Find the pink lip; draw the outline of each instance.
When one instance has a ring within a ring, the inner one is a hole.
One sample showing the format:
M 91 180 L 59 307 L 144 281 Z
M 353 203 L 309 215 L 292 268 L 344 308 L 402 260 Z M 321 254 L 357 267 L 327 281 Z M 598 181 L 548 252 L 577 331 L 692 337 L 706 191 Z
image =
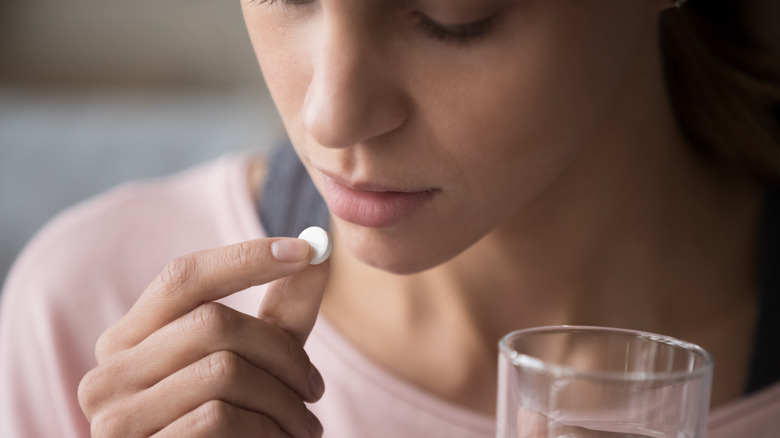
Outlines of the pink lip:
M 410 190 L 385 187 L 368 183 L 349 184 L 323 173 L 324 190 L 323 194 L 331 212 L 342 220 L 361 226 L 372 228 L 385 228 L 390 227 L 412 214 L 432 199 L 437 190 L 433 189 L 419 190 Z

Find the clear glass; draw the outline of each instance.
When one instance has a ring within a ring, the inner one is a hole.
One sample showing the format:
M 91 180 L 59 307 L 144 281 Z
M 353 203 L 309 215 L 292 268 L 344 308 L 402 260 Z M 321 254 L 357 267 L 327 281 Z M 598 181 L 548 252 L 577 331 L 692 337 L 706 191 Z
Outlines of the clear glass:
M 497 417 L 497 438 L 626 438 L 650 437 L 665 438 L 705 438 L 713 369 L 713 360 L 710 354 L 696 345 L 668 337 L 642 332 L 621 329 L 574 326 L 553 326 L 516 331 L 505 336 L 500 342 Z

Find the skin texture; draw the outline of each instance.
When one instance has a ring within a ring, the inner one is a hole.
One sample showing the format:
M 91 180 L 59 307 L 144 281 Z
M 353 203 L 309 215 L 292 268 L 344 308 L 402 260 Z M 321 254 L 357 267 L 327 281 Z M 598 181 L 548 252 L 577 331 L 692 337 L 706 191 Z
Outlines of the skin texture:
M 694 156 L 675 118 L 665 90 L 657 29 L 658 13 L 671 6 L 667 1 L 569 0 L 409 1 L 323 0 L 298 4 L 243 2 L 245 19 L 263 74 L 295 148 L 328 203 L 326 173 L 358 188 L 362 185 L 434 191 L 431 201 L 389 227 L 369 227 L 331 217 L 336 247 L 322 311 L 350 341 L 374 361 L 420 387 L 465 406 L 488 413 L 494 412 L 495 344 L 502 334 L 523 327 L 556 324 L 585 324 L 633 328 L 675 336 L 705 346 L 718 360 L 713 396 L 715 405 L 740 395 L 749 358 L 755 307 L 751 274 L 753 243 L 761 192 L 752 185 L 717 174 Z M 492 29 L 477 39 L 456 42 L 436 38 L 420 28 L 420 15 L 440 23 L 467 23 L 494 15 Z
M 279 261 L 272 250 L 273 238 L 193 254 L 173 262 L 147 289 L 123 320 L 104 334 L 96 349 L 99 365 L 83 379 L 78 397 L 96 436 L 319 436 L 322 428 L 302 404 L 320 398 L 323 385 L 302 348 L 319 309 L 367 357 L 406 381 L 461 406 L 491 414 L 495 411 L 496 343 L 503 334 L 522 327 L 567 323 L 624 327 L 667 334 L 702 345 L 713 353 L 723 374 L 715 380 L 713 400 L 719 404 L 739 396 L 746 371 L 755 310 L 750 275 L 753 233 L 760 199 L 757 188 L 714 174 L 693 156 L 675 120 L 664 89 L 656 29 L 658 13 L 670 5 L 662 0 L 334 0 L 265 2 L 244 0 L 242 5 L 249 33 L 265 78 L 293 144 L 319 190 L 327 192 L 326 172 L 348 186 L 431 192 L 429 201 L 385 227 L 362 226 L 333 216 L 334 251 L 330 262 L 310 268 L 307 249 Z M 243 316 L 211 301 L 247 287 L 274 280 L 257 318 Z M 477 37 L 453 38 L 452 29 Z M 490 26 L 466 25 L 490 18 Z
M 419 11 L 403 2 L 346 1 L 313 2 L 295 6 L 244 3 L 245 17 L 264 75 L 293 143 L 318 187 L 324 186 L 321 171 L 333 172 L 349 180 L 416 189 L 438 189 L 434 201 L 413 217 L 386 230 L 361 227 L 336 219 L 336 225 L 350 251 L 367 264 L 399 273 L 414 272 L 441 264 L 515 216 L 559 176 L 601 125 L 612 122 L 605 119 L 625 76 L 650 14 L 647 3 L 598 0 L 578 3 L 527 1 L 454 2 L 464 6 L 448 13 L 446 2 L 410 2 L 421 12 L 440 15 L 436 19 L 467 23 L 496 13 L 492 30 L 483 37 L 465 44 L 437 41 L 419 29 L 414 14 Z
M 321 376 L 309 361 L 302 347 L 315 321 L 328 271 L 327 264 L 310 267 L 311 252 L 307 243 L 298 239 L 263 239 L 187 255 L 175 260 L 151 283 L 128 313 L 101 336 L 96 347 L 98 366 L 85 376 L 79 387 L 79 400 L 95 437 L 114 437 L 223 436 L 314 437 L 322 435 L 322 427 L 302 402 L 319 400 L 324 389 Z M 251 286 L 277 280 L 271 287 L 255 318 L 230 309 L 212 301 Z

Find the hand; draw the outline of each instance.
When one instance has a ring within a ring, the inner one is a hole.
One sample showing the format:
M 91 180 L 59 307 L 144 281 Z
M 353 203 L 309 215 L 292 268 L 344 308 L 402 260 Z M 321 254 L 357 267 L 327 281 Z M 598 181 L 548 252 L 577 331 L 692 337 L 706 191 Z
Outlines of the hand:
M 297 239 L 261 239 L 226 247 L 194 253 L 171 262 L 147 288 L 126 315 L 99 338 L 96 348 L 97 366 L 83 378 L 79 387 L 79 401 L 95 437 L 243 436 L 268 437 L 318 437 L 323 432 L 319 423 L 303 403 L 317 401 L 325 390 L 322 378 L 303 350 L 304 343 L 315 322 L 328 273 L 328 263 L 310 267 L 311 251 L 305 241 Z M 213 301 L 254 285 L 273 281 L 263 301 L 257 318 L 235 311 Z

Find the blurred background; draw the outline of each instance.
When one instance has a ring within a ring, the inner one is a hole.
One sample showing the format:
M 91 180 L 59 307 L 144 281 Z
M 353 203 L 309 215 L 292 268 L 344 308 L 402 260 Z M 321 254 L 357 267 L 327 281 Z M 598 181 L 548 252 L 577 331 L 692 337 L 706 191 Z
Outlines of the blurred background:
M 169 174 L 233 151 L 263 149 L 281 137 L 282 129 L 263 82 L 242 21 L 239 0 L 136 0 L 123 2 L 114 0 L 6 0 L 0 3 L 0 283 L 20 249 L 47 220 L 64 208 L 127 180 Z
M 266 148 L 282 136 L 281 125 L 264 85 L 242 22 L 239 0 L 5 0 L 0 3 L 0 283 L 19 250 L 44 223 L 62 209 L 127 180 L 168 174 L 234 151 Z M 763 37 L 780 42 L 780 0 L 752 0 L 751 15 Z

